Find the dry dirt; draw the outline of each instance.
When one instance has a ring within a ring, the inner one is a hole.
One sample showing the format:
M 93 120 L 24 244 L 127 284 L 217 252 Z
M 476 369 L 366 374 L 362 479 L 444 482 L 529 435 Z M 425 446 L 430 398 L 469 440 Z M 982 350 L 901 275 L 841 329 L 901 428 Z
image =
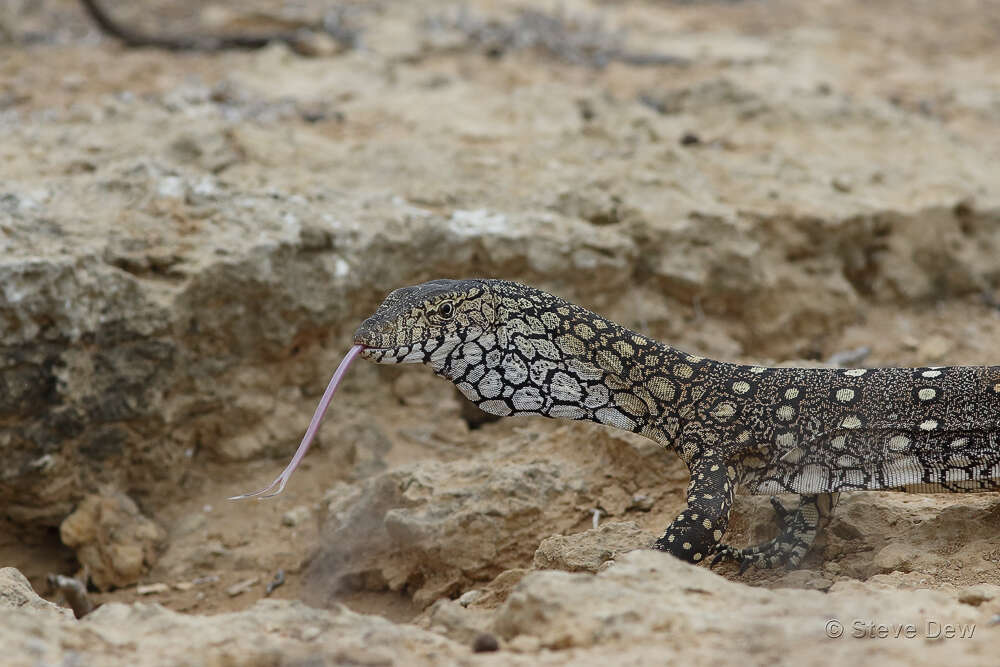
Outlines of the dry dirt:
M 670 658 L 708 665 L 745 646 L 748 661 L 811 664 L 870 653 L 911 664 L 980 664 L 1000 640 L 1000 502 L 993 493 L 960 497 L 866 493 L 846 497 L 827 533 L 798 571 L 708 572 L 641 551 L 682 506 L 687 471 L 649 441 L 592 425 L 534 419 L 471 423 L 456 392 L 425 369 L 354 366 L 326 421 L 319 442 L 282 496 L 262 503 L 225 500 L 269 482 L 289 458 L 354 328 L 389 289 L 437 277 L 494 276 L 537 284 L 663 341 L 713 357 L 767 364 L 836 363 L 838 354 L 864 365 L 1000 364 L 1000 4 L 989 2 L 653 2 L 320 2 L 105 3 L 126 20 L 155 31 L 254 31 L 328 25 L 295 45 L 206 54 L 123 48 L 94 30 L 74 1 L 12 1 L 0 9 L 0 566 L 16 567 L 46 599 L 62 602 L 47 574 L 88 576 L 97 611 L 79 622 L 43 605 L 12 572 L 0 584 L 0 644 L 22 664 L 78 658 L 109 663 L 292 662 L 311 656 L 328 663 L 643 663 Z M 826 639 L 824 618 L 889 623 L 976 623 L 972 640 Z M 761 541 L 774 529 L 766 498 L 740 498 L 727 537 L 735 545 Z M 481 631 L 500 639 L 501 655 L 474 655 L 469 647 Z M 286 580 L 268 596 L 265 587 L 281 569 Z

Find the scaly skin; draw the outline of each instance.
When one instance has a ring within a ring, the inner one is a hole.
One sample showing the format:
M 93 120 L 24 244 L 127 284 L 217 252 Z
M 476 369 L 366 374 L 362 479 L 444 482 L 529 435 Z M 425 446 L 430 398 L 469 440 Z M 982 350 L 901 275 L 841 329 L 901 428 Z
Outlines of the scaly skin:
M 691 563 L 709 556 L 762 567 L 799 564 L 842 491 L 884 489 L 919 491 L 990 491 L 1000 485 L 1000 367 L 849 369 L 766 368 L 725 363 L 688 354 L 624 328 L 596 314 L 536 288 L 502 280 L 438 280 L 394 291 L 354 335 L 362 356 L 380 363 L 426 363 L 486 412 L 502 416 L 534 415 L 592 421 L 641 434 L 677 451 L 691 472 L 686 505 L 655 546 Z M 784 526 L 779 536 L 762 545 L 741 550 L 721 544 L 736 489 L 755 494 L 801 493 L 800 507 L 789 512 L 773 501 Z

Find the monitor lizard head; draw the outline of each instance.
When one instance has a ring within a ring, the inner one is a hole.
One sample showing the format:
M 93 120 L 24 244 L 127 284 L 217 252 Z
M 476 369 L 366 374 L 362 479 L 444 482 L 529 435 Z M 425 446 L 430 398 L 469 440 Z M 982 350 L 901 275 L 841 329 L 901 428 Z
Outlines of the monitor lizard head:
M 364 321 L 354 334 L 354 344 L 362 346 L 361 356 L 378 363 L 426 363 L 439 372 L 443 370 L 447 358 L 463 343 L 481 340 L 484 336 L 491 335 L 495 347 L 496 310 L 493 295 L 487 281 L 474 279 L 455 280 L 439 279 L 420 284 L 393 290 L 371 316 Z

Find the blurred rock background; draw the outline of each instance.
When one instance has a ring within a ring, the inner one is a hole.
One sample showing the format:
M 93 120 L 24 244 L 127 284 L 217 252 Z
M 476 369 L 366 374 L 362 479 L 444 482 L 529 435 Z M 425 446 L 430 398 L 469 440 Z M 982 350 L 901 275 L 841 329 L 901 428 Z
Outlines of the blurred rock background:
M 794 633 L 722 619 L 679 586 L 657 622 L 603 609 L 605 583 L 622 577 L 623 608 L 644 609 L 642 567 L 607 564 L 661 532 L 683 502 L 686 470 L 648 441 L 598 427 L 536 419 L 480 424 L 449 386 L 423 369 L 355 365 L 328 416 L 318 443 L 284 495 L 266 503 L 230 504 L 224 498 L 266 484 L 288 460 L 355 326 L 391 289 L 437 277 L 501 276 L 546 288 L 665 342 L 715 357 L 759 363 L 1000 364 L 1000 5 L 991 2 L 583 1 L 560 2 L 105 1 L 103 6 L 125 25 L 156 35 L 283 33 L 296 38 L 255 50 L 195 52 L 131 49 L 100 33 L 77 2 L 9 0 L 0 10 L 0 565 L 16 566 L 46 596 L 48 572 L 86 577 L 109 628 L 142 614 L 151 599 L 176 612 L 239 612 L 261 597 L 279 569 L 286 575 L 271 597 L 299 599 L 334 612 L 272 602 L 251 612 L 313 629 L 347 621 L 337 602 L 393 620 L 366 619 L 394 637 L 369 658 L 397 660 L 406 645 L 428 660 L 464 660 L 476 635 L 487 631 L 528 660 L 604 662 L 638 637 L 653 655 L 710 662 L 718 645 L 768 633 L 758 659 L 795 654 L 807 665 L 824 630 L 818 621 Z M 847 498 L 825 539 L 801 569 L 705 579 L 721 601 L 766 593 L 793 616 L 803 588 L 830 591 L 853 614 L 884 588 L 888 605 L 979 624 L 987 643 L 1000 575 L 1000 506 L 991 495 L 951 498 L 870 493 Z M 742 498 L 730 534 L 737 545 L 764 539 L 773 528 L 766 499 Z M 896 645 L 886 654 L 908 660 L 978 660 L 984 644 L 968 641 L 918 653 L 919 643 Z M 303 648 L 229 641 L 218 659 L 244 659 Z M 46 649 L 98 656 L 118 638 Z M 586 603 L 556 603 L 575 596 L 591 599 L 598 630 L 573 616 Z M 531 568 L 589 573 L 543 583 Z M 369 648 L 330 644 L 323 655 L 362 655 Z M 710 577 L 689 568 L 660 563 L 673 577 Z M 177 654 L 137 639 L 167 665 Z M 69 630 L 54 616 L 42 643 Z M 711 645 L 685 640 L 686 632 L 716 634 Z M 929 603 L 908 588 L 933 588 Z

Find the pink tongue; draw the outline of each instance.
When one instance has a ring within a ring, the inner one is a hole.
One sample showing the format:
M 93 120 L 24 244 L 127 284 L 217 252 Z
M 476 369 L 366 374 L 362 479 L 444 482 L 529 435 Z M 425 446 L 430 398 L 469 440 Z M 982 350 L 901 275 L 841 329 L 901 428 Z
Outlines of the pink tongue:
M 314 413 L 313 417 L 301 442 L 291 461 L 278 477 L 268 486 L 257 491 L 236 496 L 230 497 L 229 500 L 238 500 L 253 497 L 267 498 L 275 496 L 282 492 L 286 484 L 306 454 L 337 389 L 352 362 L 363 349 L 363 345 L 353 345 L 336 370 Z M 277 490 L 269 492 L 277 486 Z

